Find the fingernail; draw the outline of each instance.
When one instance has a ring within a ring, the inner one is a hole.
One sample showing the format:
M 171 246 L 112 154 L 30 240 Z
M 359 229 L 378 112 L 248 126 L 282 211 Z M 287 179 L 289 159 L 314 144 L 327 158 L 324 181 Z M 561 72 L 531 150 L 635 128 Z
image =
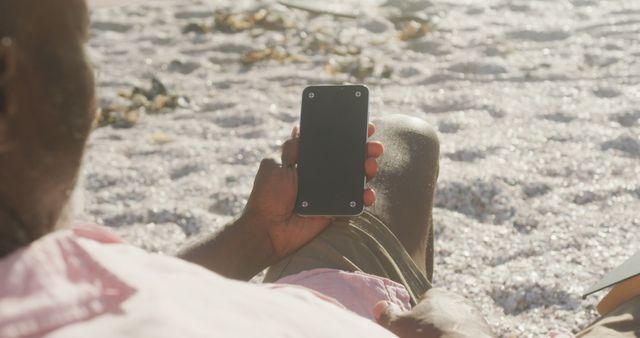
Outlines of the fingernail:
M 382 314 L 385 310 L 390 304 L 388 301 L 380 301 L 374 305 L 373 311 L 373 315 L 377 322 L 378 321 L 379 321 L 381 317 Z
M 291 133 L 291 138 L 295 138 L 298 137 L 299 129 L 298 131 L 298 126 L 294 126 Z

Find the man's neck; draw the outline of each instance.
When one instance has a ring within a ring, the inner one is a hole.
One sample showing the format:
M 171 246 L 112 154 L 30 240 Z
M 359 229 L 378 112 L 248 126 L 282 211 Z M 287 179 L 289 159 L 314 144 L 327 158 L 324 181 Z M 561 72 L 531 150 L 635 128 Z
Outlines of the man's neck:
M 32 240 L 29 235 L 28 229 L 24 225 L 19 216 L 16 212 L 1 201 L 0 202 L 0 258 L 7 256 L 19 248 L 29 244 Z

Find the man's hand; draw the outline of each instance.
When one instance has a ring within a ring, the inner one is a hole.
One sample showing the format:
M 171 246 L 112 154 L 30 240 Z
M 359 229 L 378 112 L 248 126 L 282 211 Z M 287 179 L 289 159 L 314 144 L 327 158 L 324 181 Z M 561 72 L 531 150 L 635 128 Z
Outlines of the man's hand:
M 401 338 L 424 338 L 429 337 L 456 338 L 471 337 L 475 338 L 494 337 L 493 332 L 477 308 L 461 296 L 439 289 L 431 289 L 425 293 L 421 300 L 414 308 L 407 312 L 400 311 L 397 306 L 383 301 L 374 306 L 374 316 L 378 323 Z
M 282 151 L 281 164 L 271 159 L 266 159 L 261 162 L 249 200 L 240 219 L 241 223 L 251 226 L 252 230 L 264 235 L 269 242 L 272 251 L 271 264 L 293 252 L 307 243 L 323 230 L 332 221 L 328 217 L 300 217 L 294 213 L 298 184 L 296 165 L 298 160 L 298 145 L 299 137 L 297 128 L 294 128 L 290 139 L 284 143 Z M 367 158 L 364 164 L 366 177 L 370 179 L 375 176 L 378 170 L 377 158 L 383 154 L 383 145 L 378 142 L 368 142 L 367 147 Z M 369 206 L 375 202 L 375 192 L 370 189 L 366 189 L 363 196 L 365 205 Z M 374 124 L 369 124 L 368 131 L 370 137 L 375 131 Z
M 261 162 L 249 200 L 241 217 L 218 232 L 210 235 L 182 250 L 178 255 L 186 260 L 200 265 L 225 276 L 232 278 L 248 280 L 256 274 L 304 245 L 316 236 L 330 223 L 331 219 L 323 217 L 302 218 L 294 214 L 294 207 L 296 199 L 298 184 L 296 165 L 298 158 L 298 131 L 294 129 L 291 139 L 284 143 L 282 151 L 282 164 L 266 159 Z M 368 180 L 377 174 L 378 166 L 376 160 L 383 152 L 383 145 L 378 142 L 368 142 L 367 147 L 367 160 L 363 163 Z M 364 192 L 364 203 L 369 207 L 375 200 L 375 192 L 367 188 Z M 375 127 L 370 123 L 368 131 L 370 137 L 375 131 Z

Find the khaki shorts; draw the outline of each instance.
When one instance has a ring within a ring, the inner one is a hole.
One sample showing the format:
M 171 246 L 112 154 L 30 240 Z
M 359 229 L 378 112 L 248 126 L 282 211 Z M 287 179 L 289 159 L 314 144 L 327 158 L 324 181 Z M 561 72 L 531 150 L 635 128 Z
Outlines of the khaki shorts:
M 417 266 L 396 237 L 381 220 L 370 213 L 366 212 L 360 216 L 336 220 L 324 231 L 313 240 L 295 253 L 269 268 L 265 277 L 264 282 L 274 282 L 286 276 L 317 268 L 329 268 L 347 271 L 358 271 L 373 275 L 387 278 L 405 286 L 411 298 L 412 305 L 416 304 L 422 295 L 431 288 L 431 284 Z

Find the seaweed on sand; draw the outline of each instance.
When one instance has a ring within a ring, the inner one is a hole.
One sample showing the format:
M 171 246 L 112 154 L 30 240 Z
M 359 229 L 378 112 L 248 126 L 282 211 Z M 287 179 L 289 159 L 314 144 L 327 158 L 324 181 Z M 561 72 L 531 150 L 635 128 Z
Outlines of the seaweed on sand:
M 302 56 L 293 54 L 287 50 L 283 48 L 279 47 L 269 47 L 267 48 L 251 51 L 245 54 L 241 57 L 240 62 L 245 65 L 250 65 L 260 61 L 273 60 L 282 62 L 301 61 L 306 61 L 306 58 Z
M 176 108 L 188 105 L 188 98 L 181 96 L 169 93 L 165 86 L 160 80 L 153 78 L 149 89 L 138 87 L 134 87 L 128 92 L 122 92 L 118 95 L 126 100 L 126 104 L 113 104 L 103 107 L 98 110 L 95 123 L 96 127 L 101 127 L 110 125 L 116 128 L 129 128 L 138 123 L 141 118 L 145 113 L 154 114 L 162 114 L 171 112 Z
M 400 23 L 400 31 L 398 34 L 398 39 L 405 41 L 419 38 L 424 36 L 433 30 L 432 25 L 428 22 L 413 20 Z
M 389 65 L 377 63 L 373 58 L 364 56 L 356 58 L 348 58 L 341 60 L 337 60 L 332 58 L 325 64 L 324 69 L 326 73 L 333 75 L 341 73 L 343 74 L 347 74 L 360 81 L 361 81 L 368 77 L 377 76 L 384 78 L 388 78 L 392 76 L 393 72 L 393 68 Z
M 258 8 L 245 13 L 235 13 L 227 9 L 222 9 L 216 10 L 213 14 L 213 24 L 199 23 L 189 23 L 183 29 L 183 33 L 195 32 L 198 33 L 208 33 L 217 31 L 224 33 L 236 33 L 256 29 L 282 31 L 295 27 L 294 21 L 287 13 L 273 8 Z

